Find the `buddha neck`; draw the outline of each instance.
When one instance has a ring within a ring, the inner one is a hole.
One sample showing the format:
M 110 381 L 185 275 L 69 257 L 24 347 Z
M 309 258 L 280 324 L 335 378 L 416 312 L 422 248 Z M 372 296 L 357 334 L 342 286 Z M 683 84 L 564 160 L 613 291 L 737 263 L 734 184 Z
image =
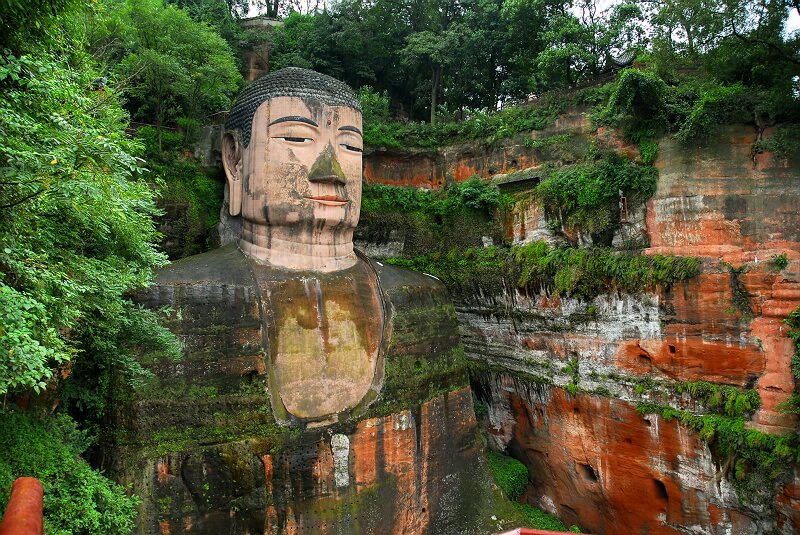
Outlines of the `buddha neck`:
M 353 266 L 357 261 L 352 242 L 353 229 L 337 230 L 326 229 L 309 233 L 290 227 L 256 225 L 244 220 L 242 231 L 242 238 L 239 243 L 241 250 L 249 257 L 257 261 L 270 264 L 283 269 L 328 272 L 346 269 Z

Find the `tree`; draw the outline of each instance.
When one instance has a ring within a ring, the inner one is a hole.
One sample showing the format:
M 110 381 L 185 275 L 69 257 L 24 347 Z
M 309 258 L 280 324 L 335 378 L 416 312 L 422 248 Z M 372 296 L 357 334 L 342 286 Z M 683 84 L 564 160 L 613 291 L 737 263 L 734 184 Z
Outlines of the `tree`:
M 596 76 L 612 67 L 614 55 L 619 55 L 638 47 L 644 48 L 644 31 L 641 24 L 643 15 L 638 5 L 632 2 L 622 2 L 598 13 L 596 0 L 579 0 L 574 7 L 580 10 L 581 16 L 560 7 L 551 6 L 543 37 L 544 42 L 549 44 L 537 57 L 539 88 L 546 88 L 571 86 Z
M 231 50 L 225 41 L 205 24 L 193 21 L 184 10 L 171 5 L 165 5 L 159 0 L 128 0 L 118 4 L 111 4 L 91 33 L 91 50 L 106 63 L 108 70 L 113 74 L 112 82 L 117 83 L 129 100 L 128 105 L 135 118 L 156 125 L 160 135 L 162 127 L 183 116 L 201 122 L 211 114 L 227 110 L 242 81 Z
M 459 24 L 454 24 L 438 34 L 428 30 L 412 33 L 406 39 L 407 45 L 401 52 L 404 61 L 409 65 L 419 61 L 425 62 L 430 70 L 430 123 L 434 125 L 436 118 L 438 96 L 441 90 L 445 68 L 453 64 L 454 56 L 453 51 L 458 49 L 463 39 L 463 26 Z

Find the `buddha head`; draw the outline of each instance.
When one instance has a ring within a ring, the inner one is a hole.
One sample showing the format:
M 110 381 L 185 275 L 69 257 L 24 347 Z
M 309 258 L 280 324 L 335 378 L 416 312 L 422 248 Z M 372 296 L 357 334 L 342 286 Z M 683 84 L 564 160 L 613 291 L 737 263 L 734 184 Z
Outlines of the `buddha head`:
M 362 154 L 361 112 L 357 97 L 347 85 L 328 76 L 305 69 L 286 68 L 258 79 L 242 91 L 233 106 L 226 122 L 222 148 L 222 158 L 228 186 L 230 215 L 242 217 L 241 249 L 251 257 L 283 268 L 328 271 L 346 268 L 356 262 L 351 238 L 360 214 Z

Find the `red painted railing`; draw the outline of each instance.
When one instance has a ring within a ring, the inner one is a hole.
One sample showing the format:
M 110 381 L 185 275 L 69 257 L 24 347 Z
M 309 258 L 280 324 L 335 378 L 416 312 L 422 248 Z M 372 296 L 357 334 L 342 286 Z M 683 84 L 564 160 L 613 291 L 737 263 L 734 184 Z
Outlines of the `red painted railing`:
M 30 477 L 22 477 L 15 480 L 12 486 L 11 496 L 0 526 L 0 535 L 43 535 L 43 488 L 38 479 Z

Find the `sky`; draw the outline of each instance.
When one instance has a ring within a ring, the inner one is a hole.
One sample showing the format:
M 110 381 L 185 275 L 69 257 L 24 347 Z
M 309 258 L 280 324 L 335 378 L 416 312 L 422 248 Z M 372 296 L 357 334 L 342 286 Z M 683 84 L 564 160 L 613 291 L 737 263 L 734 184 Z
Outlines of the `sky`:
M 800 29 L 800 15 L 796 9 L 791 9 L 790 12 L 786 30 L 787 34 Z M 615 4 L 619 3 L 624 0 L 598 0 L 598 12 L 602 11 Z M 316 0 L 300 0 L 301 10 L 304 5 L 308 5 L 317 4 Z M 252 8 L 252 4 L 253 0 L 251 0 L 251 7 L 248 16 L 254 16 L 258 15 L 257 9 Z M 327 3 L 331 3 L 336 0 L 327 0 Z M 576 9 L 576 14 L 580 14 L 580 11 Z

